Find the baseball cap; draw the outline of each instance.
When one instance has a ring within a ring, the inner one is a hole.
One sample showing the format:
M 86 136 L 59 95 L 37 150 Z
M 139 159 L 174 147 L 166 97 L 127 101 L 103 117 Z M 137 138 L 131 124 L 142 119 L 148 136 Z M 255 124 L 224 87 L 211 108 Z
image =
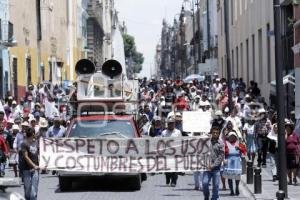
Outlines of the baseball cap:
M 236 136 L 234 137 L 238 138 L 237 133 L 232 131 L 233 132 L 229 132 L 227 136 L 229 138 L 231 136 Z
M 29 127 L 29 123 L 26 121 L 24 121 L 21 125 L 21 126 L 25 126 Z
M 167 123 L 175 123 L 175 118 L 174 117 L 170 117 L 167 119 Z
M 9 119 L 7 122 L 11 124 L 14 124 L 14 119 L 10 118 Z
M 20 129 L 18 125 L 15 124 L 12 126 L 12 130 L 20 130 Z
M 223 114 L 221 110 L 217 110 L 215 113 L 216 116 L 222 116 Z

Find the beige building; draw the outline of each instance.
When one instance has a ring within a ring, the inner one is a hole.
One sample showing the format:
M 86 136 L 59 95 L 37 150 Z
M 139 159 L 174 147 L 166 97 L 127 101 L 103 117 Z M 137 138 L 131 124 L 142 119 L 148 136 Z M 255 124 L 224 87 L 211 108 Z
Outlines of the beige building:
M 274 36 L 273 32 L 274 28 L 273 4 L 273 0 L 229 0 L 229 20 L 230 42 L 230 50 L 229 54 L 231 59 L 231 65 L 232 77 L 238 78 L 242 77 L 247 84 L 252 80 L 257 82 L 262 94 L 268 103 L 269 99 L 270 89 L 270 82 L 275 79 L 275 63 Z M 218 5 L 218 59 L 219 73 L 221 77 L 227 77 L 226 60 L 226 55 L 224 27 L 224 0 L 219 0 Z

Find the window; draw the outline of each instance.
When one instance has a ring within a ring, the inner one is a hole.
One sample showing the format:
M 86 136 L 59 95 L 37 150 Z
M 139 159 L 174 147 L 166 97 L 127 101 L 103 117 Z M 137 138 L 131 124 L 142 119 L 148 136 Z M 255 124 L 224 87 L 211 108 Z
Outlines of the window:
M 40 71 L 42 80 L 43 82 L 45 79 L 45 68 L 43 64 L 42 64 L 40 69 L 42 70 Z
M 18 99 L 18 68 L 17 70 L 18 66 L 18 62 L 17 64 L 18 61 L 16 57 L 14 57 L 12 61 L 12 65 L 13 71 L 12 73 L 13 77 L 13 94 L 16 99 Z
M 3 60 L 0 56 L 0 97 L 3 98 L 4 97 L 3 90 L 3 81 L 4 83 L 3 76 Z
M 234 11 L 234 7 L 233 3 L 234 5 L 234 0 L 231 0 L 231 7 L 230 11 L 231 15 L 231 24 L 233 25 Z
M 221 26 L 221 35 L 223 35 L 223 29 L 224 31 L 223 26 L 223 9 L 221 6 L 221 20 L 220 18 Z
M 222 56 L 221 61 L 221 72 L 223 76 L 224 77 L 225 77 L 224 68 L 224 58 Z
M 234 58 L 234 50 L 232 50 L 232 57 L 231 70 L 231 76 L 234 76 L 235 71 L 234 66 L 235 63 Z
M 28 57 L 26 59 L 26 65 L 27 79 L 27 88 L 28 86 L 28 85 L 32 83 L 31 68 L 31 59 L 32 58 Z
M 244 62 L 243 47 L 243 43 L 241 43 L 240 46 L 240 63 L 241 73 L 241 77 L 245 76 L 244 75 Z
M 249 76 L 250 77 L 249 62 L 249 41 L 247 38 L 246 43 L 246 68 L 247 78 L 247 82 L 248 84 L 250 80 Z
M 270 24 L 267 24 L 267 65 L 268 83 L 271 82 L 271 77 L 272 79 L 271 74 L 272 76 L 271 65 L 271 50 L 270 37 L 269 32 L 270 34 Z
M 49 61 L 49 81 L 52 81 L 53 74 L 53 70 L 52 72 L 53 68 L 52 63 L 53 62 Z
M 255 36 L 253 33 L 252 38 L 252 61 L 253 75 L 253 79 L 255 82 L 255 76 L 256 78 L 255 73 L 256 75 L 255 64 L 256 59 L 255 56 Z
M 3 40 L 2 37 L 2 22 L 0 17 L 0 41 Z
M 97 138 L 100 138 L 106 136 L 113 136 L 129 138 L 135 137 L 135 130 L 132 124 L 129 120 L 125 120 L 107 119 L 109 120 L 104 119 L 102 120 L 91 120 L 77 121 L 75 122 L 70 130 L 70 136 L 75 137 Z
M 258 48 L 259 64 L 259 81 L 262 85 L 263 81 L 263 56 L 262 41 L 262 31 L 260 28 L 258 31 Z
M 236 74 L 235 78 L 238 78 L 239 76 L 239 50 L 237 45 L 236 50 Z
M 244 0 L 239 0 L 239 5 L 240 15 L 242 15 L 243 9 L 243 4 Z
M 238 1 L 236 0 L 234 0 L 234 4 L 235 14 L 234 18 L 235 17 L 234 19 L 237 20 L 238 14 L 238 9 L 239 9 L 238 5 Z

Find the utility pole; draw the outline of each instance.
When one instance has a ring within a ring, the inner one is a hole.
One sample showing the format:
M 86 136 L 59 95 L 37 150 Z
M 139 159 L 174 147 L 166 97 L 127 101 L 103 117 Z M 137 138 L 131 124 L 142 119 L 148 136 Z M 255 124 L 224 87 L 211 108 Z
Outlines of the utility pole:
M 194 68 L 194 74 L 197 74 L 197 70 L 198 72 L 197 67 L 196 52 L 196 39 L 195 24 L 195 5 L 194 0 L 192 0 L 192 6 L 194 7 L 192 7 L 193 27 L 193 50 L 194 66 L 193 64 Z
M 201 44 L 201 23 L 200 19 L 201 21 L 200 17 L 201 19 L 200 11 L 200 7 L 199 0 L 197 0 L 196 3 L 197 8 L 198 12 L 197 13 L 198 29 L 198 43 L 199 41 L 198 48 L 198 62 L 199 64 L 202 63 L 202 59 Z M 198 70 L 197 71 L 198 73 Z
M 230 112 L 231 112 L 233 108 L 232 101 L 232 86 L 231 69 L 230 52 L 230 48 L 229 27 L 229 2 L 228 0 L 224 0 L 224 17 L 225 21 L 224 25 L 225 25 L 224 29 L 225 33 L 226 53 L 227 69 L 228 88 L 228 105 Z
M 274 18 L 274 22 L 275 44 L 275 56 L 276 78 L 276 83 L 277 105 L 277 113 L 278 135 L 278 146 L 279 160 L 278 158 L 279 166 L 279 191 L 276 193 L 281 195 L 283 190 L 285 197 L 283 198 L 288 198 L 287 184 L 287 180 L 286 175 L 287 177 L 286 154 L 285 129 L 284 120 L 284 92 L 283 81 L 282 68 L 283 64 L 282 60 L 281 33 L 281 11 L 280 4 L 279 0 L 273 0 Z

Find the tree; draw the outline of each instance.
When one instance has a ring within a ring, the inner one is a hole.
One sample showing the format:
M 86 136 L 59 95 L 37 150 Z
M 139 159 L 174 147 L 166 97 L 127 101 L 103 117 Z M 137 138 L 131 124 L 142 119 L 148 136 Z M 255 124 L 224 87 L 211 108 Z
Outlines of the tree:
M 123 34 L 124 47 L 125 55 L 126 60 L 130 60 L 131 62 L 129 67 L 131 67 L 133 73 L 138 73 L 142 70 L 142 66 L 144 62 L 144 59 L 143 54 L 137 51 L 136 48 L 135 40 L 133 36 L 127 34 Z

